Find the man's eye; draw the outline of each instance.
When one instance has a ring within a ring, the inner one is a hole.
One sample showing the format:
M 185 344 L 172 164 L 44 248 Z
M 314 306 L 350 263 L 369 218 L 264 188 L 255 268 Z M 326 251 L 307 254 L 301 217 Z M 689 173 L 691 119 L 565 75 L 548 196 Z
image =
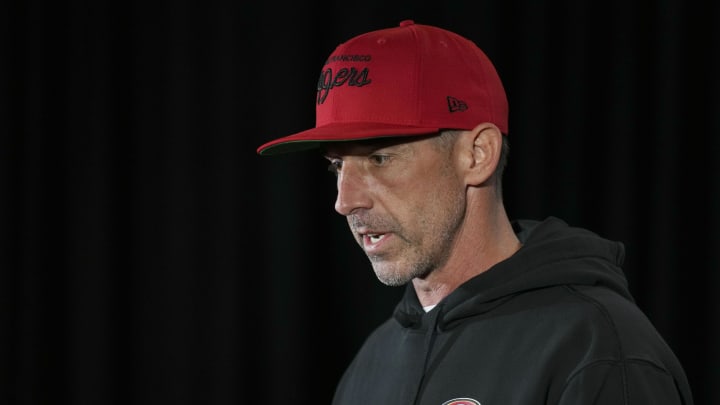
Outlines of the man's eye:
M 334 173 L 332 174 L 338 175 L 342 167 L 342 161 L 338 160 L 335 160 L 331 161 L 327 168 L 329 172 Z
M 386 155 L 371 155 L 370 157 L 369 155 L 369 160 L 376 165 L 381 165 L 385 164 L 390 160 L 390 156 Z

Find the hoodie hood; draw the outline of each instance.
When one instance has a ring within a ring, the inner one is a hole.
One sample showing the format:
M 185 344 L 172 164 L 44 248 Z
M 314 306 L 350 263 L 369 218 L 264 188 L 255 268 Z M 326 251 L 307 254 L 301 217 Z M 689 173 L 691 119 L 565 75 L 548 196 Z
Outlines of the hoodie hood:
M 543 221 L 529 220 L 513 221 L 514 229 L 523 246 L 515 254 L 461 285 L 441 302 L 435 309 L 442 312 L 436 324 L 442 329 L 454 321 L 489 311 L 517 295 L 530 290 L 562 285 L 604 286 L 633 301 L 625 276 L 621 268 L 624 258 L 624 247 L 622 243 L 605 239 L 586 229 L 574 227 L 555 217 L 549 217 Z M 403 298 L 395 309 L 394 316 L 404 327 L 418 327 L 425 313 L 420 304 L 412 284 L 408 284 Z

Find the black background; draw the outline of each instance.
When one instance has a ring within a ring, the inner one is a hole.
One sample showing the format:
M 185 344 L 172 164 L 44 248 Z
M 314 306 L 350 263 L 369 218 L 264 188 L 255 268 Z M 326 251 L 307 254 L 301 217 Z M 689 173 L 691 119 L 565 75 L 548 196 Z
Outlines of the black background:
M 334 183 L 323 159 L 311 153 L 260 158 L 254 150 L 263 142 L 314 126 L 314 90 L 323 60 L 341 42 L 363 32 L 397 25 L 402 19 L 442 26 L 474 40 L 494 61 L 508 92 L 512 150 L 505 180 L 505 197 L 510 216 L 541 219 L 551 214 L 627 244 L 626 271 L 632 293 L 685 366 L 698 404 L 720 404 L 719 266 L 720 186 L 720 10 L 717 2 L 665 1 L 454 1 L 425 6 L 418 2 L 259 2 L 204 1 L 27 1 L 4 3 L 0 17 L 0 281 L 0 403 L 5 404 L 329 404 L 336 381 L 367 333 L 390 314 L 402 290 L 381 285 L 334 208 Z

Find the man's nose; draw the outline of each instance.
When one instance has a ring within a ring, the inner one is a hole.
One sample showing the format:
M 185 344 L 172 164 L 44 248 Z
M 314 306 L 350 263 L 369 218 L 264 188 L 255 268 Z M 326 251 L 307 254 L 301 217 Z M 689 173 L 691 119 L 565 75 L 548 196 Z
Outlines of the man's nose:
M 338 173 L 337 182 L 337 195 L 335 205 L 335 210 L 340 214 L 344 216 L 350 215 L 354 210 L 363 208 L 367 209 L 372 206 L 372 200 L 367 185 L 366 179 L 363 175 L 361 168 L 348 162 L 344 162 L 342 170 Z

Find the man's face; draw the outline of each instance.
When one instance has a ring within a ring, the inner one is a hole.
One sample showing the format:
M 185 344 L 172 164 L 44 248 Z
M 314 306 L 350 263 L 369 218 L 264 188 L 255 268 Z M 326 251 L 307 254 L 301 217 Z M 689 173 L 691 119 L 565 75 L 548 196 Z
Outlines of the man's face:
M 424 277 L 444 264 L 452 249 L 453 242 L 465 215 L 466 199 L 465 186 L 454 167 L 452 147 L 441 147 L 436 136 L 426 137 L 399 138 L 375 142 L 349 142 L 329 145 L 324 156 L 330 161 L 330 168 L 337 174 L 337 195 L 335 210 L 346 217 L 353 235 L 370 260 L 379 280 L 388 285 L 402 285 L 417 277 Z

